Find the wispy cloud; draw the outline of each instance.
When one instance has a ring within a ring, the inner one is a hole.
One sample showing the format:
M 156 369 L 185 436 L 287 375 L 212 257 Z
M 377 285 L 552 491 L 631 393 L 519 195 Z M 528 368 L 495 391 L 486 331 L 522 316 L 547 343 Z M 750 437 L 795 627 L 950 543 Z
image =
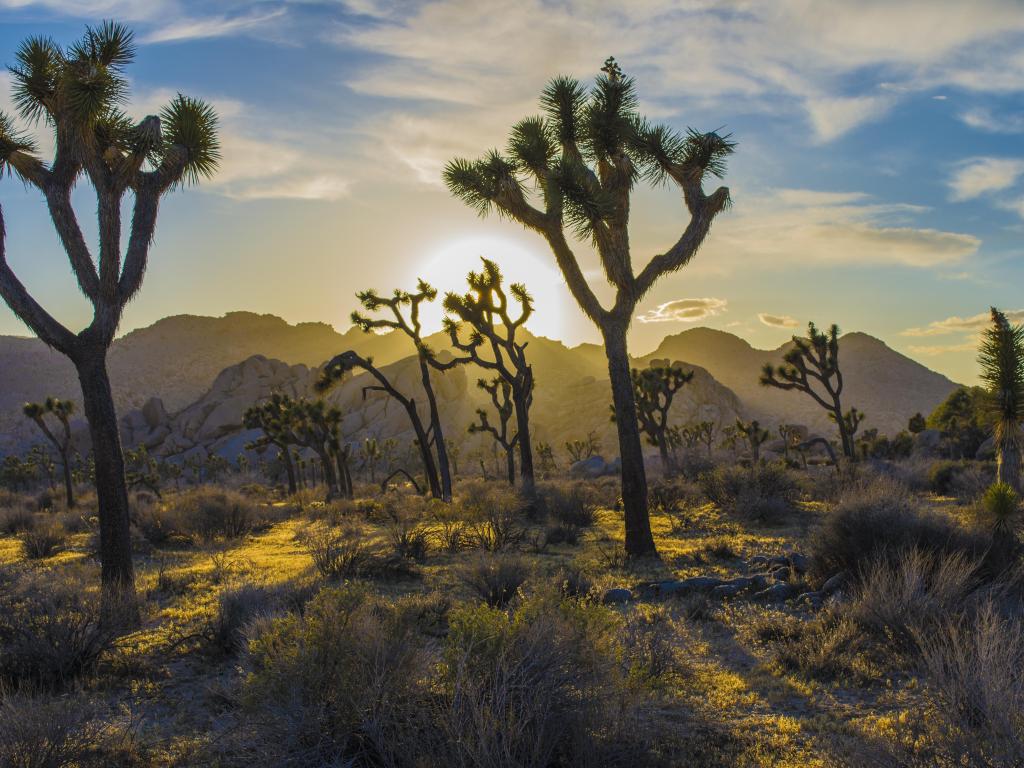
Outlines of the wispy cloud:
M 955 353 L 973 351 L 978 348 L 978 343 L 977 339 L 972 339 L 964 342 L 944 345 L 912 345 L 907 348 L 913 354 L 924 356 L 937 356 L 950 353 Z
M 978 157 L 965 160 L 959 164 L 947 183 L 951 191 L 951 201 L 964 201 L 973 199 L 988 193 L 1004 190 L 1013 187 L 1024 174 L 1024 159 L 991 157 Z
M 267 12 L 257 12 L 236 16 L 215 16 L 199 18 L 182 18 L 157 28 L 143 36 L 142 43 L 165 43 L 207 38 L 224 37 L 257 27 L 284 16 L 286 11 L 283 7 Z
M 984 132 L 1000 134 L 1009 134 L 1024 133 L 1024 113 L 996 113 L 987 108 L 978 107 L 963 112 L 960 116 L 961 121 L 971 127 Z
M 901 332 L 902 336 L 921 337 L 944 335 L 961 332 L 975 332 L 987 326 L 991 321 L 991 312 L 984 312 L 968 317 L 952 316 L 944 319 L 932 322 L 925 326 L 909 328 Z M 1024 321 L 1024 309 L 1004 311 L 1004 313 L 1011 322 L 1018 323 Z
M 719 298 L 689 298 L 670 301 L 662 304 L 636 317 L 641 323 L 675 322 L 695 322 L 724 312 L 727 308 L 727 301 Z
M 800 324 L 798 320 L 788 315 L 778 315 L 767 313 L 759 313 L 758 318 L 762 324 L 770 327 L 785 328 L 797 328 Z

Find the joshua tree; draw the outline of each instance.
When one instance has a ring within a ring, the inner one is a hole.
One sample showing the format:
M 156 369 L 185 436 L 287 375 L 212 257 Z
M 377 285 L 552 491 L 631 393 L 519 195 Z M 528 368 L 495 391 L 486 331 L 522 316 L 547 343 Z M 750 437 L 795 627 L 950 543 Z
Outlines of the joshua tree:
M 61 461 L 65 488 L 66 506 L 70 509 L 75 506 L 72 467 L 70 458 L 71 444 L 71 435 L 70 418 L 74 411 L 74 403 L 69 400 L 62 400 L 48 396 L 43 403 L 26 403 L 23 408 L 24 415 L 34 422 L 57 451 Z M 59 435 L 54 433 L 47 424 L 44 417 L 49 414 L 56 418 L 61 428 Z
M 483 268 L 479 273 L 470 272 L 467 279 L 471 291 L 463 295 L 448 292 L 444 299 L 444 309 L 456 318 L 446 318 L 445 326 L 454 348 L 464 353 L 477 365 L 498 375 L 508 386 L 515 413 L 521 472 L 524 490 L 530 494 L 534 486 L 534 469 L 529 427 L 529 409 L 532 402 L 534 382 L 532 367 L 526 361 L 525 349 L 528 343 L 516 341 L 516 334 L 533 313 L 533 301 L 522 284 L 511 284 L 507 295 L 504 289 L 502 275 L 495 262 L 482 258 Z M 521 309 L 515 319 L 509 314 L 509 293 Z M 460 339 L 460 325 L 464 322 L 472 329 L 467 340 Z
M 509 423 L 513 415 L 514 407 L 511 384 L 499 376 L 489 381 L 480 378 L 476 385 L 489 394 L 498 418 L 497 425 L 491 424 L 486 410 L 482 408 L 476 410 L 479 421 L 471 424 L 467 430 L 471 433 L 485 432 L 491 434 L 497 444 L 503 448 L 506 454 L 508 481 L 510 485 L 515 486 L 515 450 L 517 442 L 522 442 L 518 432 L 513 436 L 509 436 Z
M 666 432 L 668 428 L 668 414 L 676 392 L 693 379 L 694 371 L 684 372 L 679 366 L 652 366 L 643 370 L 631 369 L 631 375 L 639 427 L 650 443 L 658 448 L 665 475 L 670 474 L 673 469 Z M 611 405 L 612 420 L 617 421 L 615 406 Z
M 430 367 L 445 371 L 462 361 L 454 360 L 442 363 L 423 341 L 419 314 L 421 303 L 435 300 L 438 291 L 423 280 L 419 280 L 416 292 L 412 293 L 396 289 L 390 299 L 381 298 L 373 289 L 357 293 L 357 297 L 364 309 L 371 312 L 386 310 L 390 317 L 372 319 L 356 311 L 351 314 L 351 321 L 368 334 L 382 330 L 399 330 L 413 341 L 417 354 L 422 384 L 427 400 L 430 426 L 426 436 L 430 439 L 425 447 L 429 452 L 431 444 L 436 453 L 438 477 L 440 481 L 440 498 L 450 502 L 452 494 L 451 475 L 448 456 L 435 394 L 430 377 Z M 403 310 L 408 309 L 407 317 Z
M 803 434 L 801 429 L 795 425 L 782 424 L 778 427 L 778 431 L 783 443 L 784 460 L 788 465 L 789 459 L 790 451 L 798 446 L 802 441 Z
M 714 219 L 729 203 L 729 191 L 724 186 L 707 196 L 701 185 L 708 176 L 721 176 L 734 145 L 727 137 L 690 130 L 683 136 L 664 126 L 651 126 L 637 111 L 637 96 L 633 79 L 626 77 L 610 57 L 590 92 L 572 77 L 556 77 L 543 91 L 540 102 L 544 115 L 524 119 L 511 128 L 507 156 L 495 150 L 480 160 L 455 159 L 445 168 L 444 177 L 450 190 L 482 215 L 495 210 L 545 238 L 570 290 L 585 315 L 602 330 L 615 408 L 622 466 L 622 494 L 625 512 L 625 550 L 630 557 L 655 554 L 647 506 L 647 485 L 626 338 L 637 305 L 659 279 L 688 265 L 705 238 Z M 690 218 L 678 240 L 665 251 L 655 256 L 637 273 L 634 269 L 628 234 L 631 193 L 640 178 L 656 184 L 669 181 L 680 191 Z M 601 304 L 569 242 L 573 235 L 590 241 L 597 251 L 606 280 L 613 286 L 615 298 L 610 308 Z M 535 200 L 529 188 L 539 190 Z
M 368 467 L 370 475 L 370 482 L 375 484 L 375 471 L 377 463 L 381 460 L 383 454 L 377 439 L 372 437 L 366 437 L 363 442 L 360 453 L 364 466 Z
M 566 442 L 565 447 L 570 456 L 571 462 L 575 463 L 589 458 L 598 454 L 600 450 L 600 442 L 595 432 L 591 430 L 585 440 L 575 440 Z
M 757 465 L 760 461 L 760 446 L 770 438 L 770 431 L 762 428 L 757 420 L 753 420 L 747 423 L 737 418 L 735 426 L 737 434 L 744 436 L 750 448 L 751 454 L 752 466 Z
M 839 366 L 838 326 L 833 324 L 827 332 L 820 332 L 812 321 L 808 326 L 807 338 L 793 336 L 793 347 L 784 354 L 784 365 L 773 367 L 769 362 L 764 365 L 760 379 L 761 385 L 787 390 L 793 390 L 805 393 L 826 410 L 838 428 L 843 455 L 852 460 L 856 458 L 850 426 L 852 422 L 847 419 L 841 404 L 843 378 Z M 851 413 L 855 415 L 855 408 Z
M 351 498 L 352 492 L 351 483 L 347 470 L 347 450 L 340 445 L 340 432 L 341 412 L 336 408 L 328 405 L 322 400 L 310 401 L 303 398 L 296 401 L 290 409 L 293 415 L 289 425 L 290 441 L 295 444 L 310 448 L 316 455 L 320 462 L 321 470 L 327 490 L 327 501 L 331 500 L 341 494 Z
M 160 486 L 160 466 L 158 460 L 150 455 L 145 445 L 141 445 L 134 449 L 125 450 L 126 470 L 126 480 L 130 488 L 143 487 L 152 492 L 158 497 L 162 496 Z
M 548 477 L 557 469 L 552 447 L 548 442 L 538 442 L 536 445 L 536 451 L 540 464 L 540 471 L 543 476 Z
M 32 297 L 5 260 L 2 209 L 0 213 L 0 294 L 13 311 L 42 341 L 68 357 L 77 369 L 95 458 L 99 514 L 101 575 L 106 608 L 121 607 L 128 622 L 136 620 L 127 487 L 117 419 L 105 359 L 125 306 L 137 294 L 143 282 L 161 198 L 172 189 L 213 174 L 219 159 L 216 115 L 208 105 L 180 94 L 159 114 L 134 125 L 120 108 L 127 96 L 128 82 L 123 71 L 135 56 L 131 32 L 123 26 L 108 21 L 98 28 L 87 28 L 84 38 L 63 50 L 47 37 L 28 38 L 19 48 L 12 71 L 14 101 L 22 117 L 33 122 L 42 119 L 54 134 L 55 156 L 49 166 L 36 156 L 33 141 L 17 131 L 8 115 L 0 113 L 0 175 L 10 171 L 42 193 L 80 289 L 92 305 L 93 321 L 77 335 L 60 323 Z M 97 196 L 99 247 L 97 259 L 87 244 L 71 201 L 71 191 L 84 174 Z M 129 190 L 133 199 L 133 213 L 126 248 L 122 253 L 122 201 Z
M 909 418 L 907 430 L 912 434 L 917 434 L 924 431 L 927 427 L 925 417 L 919 412 Z
M 1021 487 L 1021 461 L 1022 439 L 1020 421 L 1024 414 L 1024 326 L 1011 324 L 1003 313 L 993 307 L 991 311 L 992 324 L 983 333 L 978 359 L 981 367 L 981 379 L 988 388 L 989 404 L 995 419 L 994 438 L 997 463 L 996 481 L 1007 485 L 1019 494 Z
M 289 449 L 290 430 L 294 414 L 294 401 L 289 397 L 280 393 L 273 393 L 269 399 L 251 407 L 245 413 L 243 419 L 244 426 L 248 429 L 259 429 L 264 433 L 262 437 L 246 446 L 256 450 L 272 445 L 277 448 L 286 471 L 289 494 L 294 495 L 297 491 L 295 468 Z
M 318 391 L 323 392 L 327 391 L 348 372 L 358 368 L 367 372 L 379 383 L 363 387 L 362 392 L 364 399 L 368 391 L 383 391 L 401 404 L 406 411 L 416 436 L 414 444 L 418 448 L 429 488 L 434 498 L 444 498 L 440 479 L 427 429 L 424 425 L 420 416 L 414 399 L 407 396 L 394 387 L 390 380 L 373 364 L 371 358 L 364 358 L 353 351 L 347 351 L 331 359 L 323 368 L 317 386 Z

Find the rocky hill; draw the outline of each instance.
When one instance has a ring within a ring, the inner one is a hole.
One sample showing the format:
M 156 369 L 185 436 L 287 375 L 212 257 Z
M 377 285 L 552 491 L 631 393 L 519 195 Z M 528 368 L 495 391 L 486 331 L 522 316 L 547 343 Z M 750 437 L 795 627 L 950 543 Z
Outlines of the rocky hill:
M 233 457 L 247 438 L 239 436 L 243 407 L 276 389 L 309 395 L 314 369 L 339 351 L 353 348 L 382 366 L 398 364 L 413 351 L 402 334 L 367 335 L 354 328 L 343 334 L 320 322 L 291 325 L 276 316 L 237 312 L 218 317 L 173 316 L 117 339 L 110 353 L 111 377 L 129 445 L 146 442 L 173 456 L 203 445 Z M 756 383 L 763 362 L 779 362 L 786 348 L 759 351 L 732 334 L 700 327 L 666 338 L 655 352 L 638 359 L 638 366 L 669 359 L 697 369 L 697 377 L 679 394 L 672 418 L 679 424 L 702 418 L 728 424 L 739 414 L 751 414 L 766 423 L 798 422 L 825 433 L 830 427 L 818 408 L 800 394 L 764 389 Z M 608 418 L 609 391 L 603 350 L 594 344 L 569 348 L 557 340 L 530 336 L 528 350 L 537 383 L 534 407 L 535 438 L 557 446 L 595 431 L 606 446 L 614 446 L 614 429 Z M 868 424 L 890 433 L 902 428 L 912 413 L 931 411 L 955 386 L 953 382 L 887 347 L 882 341 L 853 332 L 841 339 L 841 358 L 847 381 L 846 402 L 868 413 Z M 33 339 L 0 337 L 0 454 L 38 437 L 20 413 L 21 403 L 51 395 L 81 401 L 73 368 L 64 358 Z M 405 427 L 398 408 L 372 395 L 363 402 L 359 376 L 335 390 L 331 397 L 347 412 L 346 432 L 400 438 Z M 465 428 L 484 399 L 474 385 L 481 371 L 460 369 L 439 380 L 448 435 L 465 440 Z M 426 340 L 435 350 L 447 349 L 447 338 L 439 334 Z

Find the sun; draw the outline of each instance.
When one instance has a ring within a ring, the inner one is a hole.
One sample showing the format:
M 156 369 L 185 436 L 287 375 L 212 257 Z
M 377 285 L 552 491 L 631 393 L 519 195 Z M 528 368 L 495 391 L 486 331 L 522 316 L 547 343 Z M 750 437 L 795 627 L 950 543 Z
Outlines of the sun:
M 429 254 L 409 282 L 414 282 L 416 277 L 421 277 L 439 290 L 439 300 L 429 305 L 425 305 L 421 314 L 424 328 L 428 333 L 439 329 L 443 315 L 440 298 L 448 291 L 462 293 L 467 291 L 466 276 L 471 271 L 480 271 L 482 256 L 498 264 L 507 283 L 522 282 L 534 300 L 534 313 L 526 325 L 533 334 L 562 339 L 565 331 L 565 310 L 571 299 L 560 272 L 551 264 L 545 262 L 543 255 L 519 244 L 502 238 L 474 236 L 448 242 Z

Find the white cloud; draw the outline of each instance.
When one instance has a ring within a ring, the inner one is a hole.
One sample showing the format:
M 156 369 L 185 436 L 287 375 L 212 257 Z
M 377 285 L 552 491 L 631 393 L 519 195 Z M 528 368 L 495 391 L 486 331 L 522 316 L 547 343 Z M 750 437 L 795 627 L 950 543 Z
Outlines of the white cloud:
M 1024 133 L 1024 113 L 997 114 L 988 108 L 978 107 L 966 111 L 959 116 L 962 122 L 971 127 L 984 132 L 1002 134 L 1009 134 Z
M 913 354 L 925 356 L 937 356 L 950 353 L 973 351 L 977 350 L 979 342 L 975 339 L 964 341 L 966 342 L 944 345 L 912 345 L 907 348 Z
M 924 337 L 949 334 L 961 332 L 975 332 L 984 328 L 991 323 L 991 312 L 984 312 L 973 316 L 967 317 L 952 316 L 941 320 L 931 322 L 927 326 L 910 328 L 901 332 L 902 336 L 919 337 Z M 1024 310 L 1010 310 L 1003 312 L 1011 322 L 1017 323 L 1024 322 Z
M 792 317 L 787 315 L 777 315 L 766 313 L 759 313 L 758 318 L 762 324 L 770 327 L 787 328 L 794 328 L 800 325 L 799 321 Z
M 760 266 L 789 266 L 796 264 L 806 267 L 837 265 L 932 267 L 959 263 L 977 252 L 981 241 L 973 235 L 913 226 L 915 217 L 927 209 L 915 205 L 877 203 L 858 193 L 817 192 L 810 190 L 775 190 L 770 193 L 742 200 L 733 211 L 716 222 L 713 235 L 704 246 L 698 264 L 718 269 L 756 263 Z
M 694 322 L 725 312 L 727 307 L 727 301 L 719 298 L 689 298 L 687 299 L 679 299 L 664 303 L 649 311 L 637 316 L 637 320 L 643 323 L 672 322 Z
M 947 183 L 951 191 L 951 200 L 956 201 L 964 201 L 976 198 L 987 193 L 1012 188 L 1024 173 L 1024 160 L 1013 158 L 977 157 L 961 162 Z
M 260 13 L 252 13 L 240 16 L 215 16 L 200 18 L 181 18 L 148 33 L 141 40 L 145 43 L 155 43 L 178 42 L 186 40 L 229 36 L 236 33 L 256 27 L 283 16 L 286 11 L 282 8 Z

